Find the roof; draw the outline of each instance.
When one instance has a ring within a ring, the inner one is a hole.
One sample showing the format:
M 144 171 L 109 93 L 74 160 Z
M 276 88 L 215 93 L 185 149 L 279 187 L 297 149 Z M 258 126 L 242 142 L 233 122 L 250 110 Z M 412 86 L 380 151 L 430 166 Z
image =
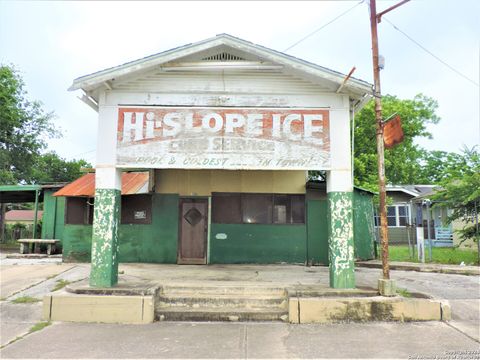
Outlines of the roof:
M 142 72 L 153 69 L 168 62 L 221 46 L 225 46 L 257 56 L 267 61 L 282 65 L 289 68 L 303 73 L 312 76 L 332 81 L 338 85 L 342 85 L 347 75 L 306 61 L 284 53 L 226 34 L 221 34 L 214 37 L 197 42 L 181 46 L 120 65 L 106 69 L 90 74 L 75 79 L 69 89 L 70 91 L 75 90 L 82 89 L 86 91 L 90 91 L 104 85 L 108 81 L 138 72 Z M 357 98 L 366 97 L 372 93 L 372 84 L 351 76 L 343 87 L 348 92 L 355 93 Z
M 5 213 L 5 220 L 8 221 L 34 221 L 35 211 L 33 210 L 10 210 Z M 42 217 L 43 211 L 38 211 L 37 219 L 40 220 Z
M 316 189 L 326 191 L 326 183 L 325 181 L 315 180 L 309 180 L 306 184 L 306 188 L 309 189 Z M 357 186 L 353 186 L 354 190 L 357 191 L 364 192 L 373 195 L 377 195 L 378 193 Z
M 421 196 L 432 192 L 435 187 L 437 187 L 437 185 L 387 185 L 386 187 L 386 191 L 389 192 L 397 191 L 398 192 L 402 192 L 412 196 L 413 197 Z
M 39 185 L 2 185 L 0 188 L 0 203 L 16 203 L 31 202 L 35 202 L 36 192 L 39 191 L 39 201 L 42 201 L 43 195 L 41 192 L 42 187 Z
M 94 197 L 95 193 L 95 173 L 88 173 L 64 187 L 52 195 L 57 196 L 80 197 Z M 122 174 L 122 182 L 121 195 L 128 195 L 148 192 L 149 178 L 149 172 L 130 172 Z

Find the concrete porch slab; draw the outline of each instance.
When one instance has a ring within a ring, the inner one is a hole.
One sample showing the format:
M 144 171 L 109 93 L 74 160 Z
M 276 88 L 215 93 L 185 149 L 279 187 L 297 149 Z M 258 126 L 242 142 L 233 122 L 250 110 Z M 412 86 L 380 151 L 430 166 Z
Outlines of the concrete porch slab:
M 328 286 L 328 269 L 324 267 L 309 267 L 290 265 L 226 265 L 192 266 L 140 264 L 122 264 L 118 284 L 111 288 L 91 288 L 86 280 L 68 285 L 65 290 L 44 297 L 44 318 L 51 320 L 86 322 L 129 323 L 142 323 L 153 322 L 155 317 L 159 318 L 173 316 L 188 319 L 195 315 L 195 319 L 204 317 L 208 322 L 210 314 L 218 315 L 215 319 L 241 318 L 245 321 L 264 318 L 255 315 L 255 303 L 264 304 L 270 301 L 266 293 L 283 298 L 285 302 L 285 313 L 291 323 L 322 323 L 352 321 L 412 321 L 445 320 L 451 315 L 448 304 L 433 300 L 422 294 L 412 294 L 413 298 L 397 296 L 391 298 L 379 297 L 377 289 L 364 287 L 353 289 L 333 289 Z M 174 314 L 183 313 L 188 315 L 188 311 L 196 313 L 191 316 L 179 316 Z M 281 314 L 275 314 L 264 319 L 279 318 Z M 252 316 L 247 317 L 243 314 L 247 309 Z M 182 304 L 173 303 L 175 299 L 182 300 Z M 271 303 L 283 303 L 277 300 L 272 299 Z

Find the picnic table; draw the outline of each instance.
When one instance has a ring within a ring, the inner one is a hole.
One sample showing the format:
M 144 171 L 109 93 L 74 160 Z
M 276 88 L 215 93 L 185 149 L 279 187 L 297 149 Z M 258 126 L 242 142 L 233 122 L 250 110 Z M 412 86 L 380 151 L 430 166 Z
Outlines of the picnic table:
M 31 252 L 31 245 L 34 244 L 33 247 L 33 252 L 35 253 L 39 253 L 40 251 L 40 245 L 43 244 L 47 244 L 47 254 L 50 255 L 55 252 L 56 248 L 56 244 L 60 242 L 60 240 L 58 239 L 20 239 L 16 241 L 20 244 L 20 253 L 23 254 L 27 254 Z

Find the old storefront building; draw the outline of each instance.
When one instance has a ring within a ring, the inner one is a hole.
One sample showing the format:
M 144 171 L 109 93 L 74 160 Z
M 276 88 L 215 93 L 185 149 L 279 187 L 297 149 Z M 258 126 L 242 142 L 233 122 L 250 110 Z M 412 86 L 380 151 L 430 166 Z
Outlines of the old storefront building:
M 83 101 L 99 112 L 96 170 L 59 191 L 56 195 L 66 197 L 66 222 L 63 231 L 64 258 L 84 255 L 92 261 L 91 286 L 112 286 L 117 282 L 118 261 L 127 261 L 190 264 L 237 263 L 329 263 L 331 287 L 354 287 L 354 195 L 351 160 L 351 117 L 370 97 L 371 85 L 365 82 L 223 33 L 210 39 L 180 47 L 75 79 L 70 90 L 84 90 Z M 374 228 L 370 194 L 358 189 L 355 198 L 361 211 L 356 215 L 364 225 L 357 226 L 359 241 L 355 245 L 356 252 L 371 254 L 371 237 L 362 230 Z M 307 181 L 307 170 L 326 170 L 326 189 Z M 323 252 L 316 237 L 316 231 L 325 242 Z

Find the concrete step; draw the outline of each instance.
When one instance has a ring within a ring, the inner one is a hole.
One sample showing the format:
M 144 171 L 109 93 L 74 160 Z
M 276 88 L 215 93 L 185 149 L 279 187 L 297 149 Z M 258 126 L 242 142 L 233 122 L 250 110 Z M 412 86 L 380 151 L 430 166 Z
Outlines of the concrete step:
M 284 321 L 284 322 L 288 321 L 288 311 L 284 310 L 267 308 L 251 309 L 227 308 L 229 307 L 219 308 L 215 308 L 195 309 L 189 308 L 167 307 L 156 311 L 156 319 L 162 321 Z
M 156 306 L 157 308 L 170 307 L 215 308 L 221 307 L 244 308 L 272 308 L 287 309 L 288 301 L 286 296 L 271 295 L 247 294 L 249 295 L 241 294 L 167 294 L 162 294 L 157 297 Z
M 223 285 L 201 284 L 196 285 L 163 285 L 159 292 L 160 294 L 175 295 L 220 295 L 224 294 L 237 295 L 255 295 L 286 296 L 286 289 L 282 287 L 263 286 Z

